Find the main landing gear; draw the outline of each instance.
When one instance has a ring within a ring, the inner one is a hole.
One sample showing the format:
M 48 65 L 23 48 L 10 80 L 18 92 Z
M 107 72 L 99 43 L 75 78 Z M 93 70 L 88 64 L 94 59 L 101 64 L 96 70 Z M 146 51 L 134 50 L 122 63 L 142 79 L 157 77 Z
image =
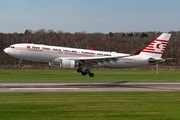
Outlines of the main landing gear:
M 94 77 L 94 73 L 91 73 L 89 68 L 86 68 L 83 72 L 83 68 L 81 67 L 80 66 L 77 70 L 77 72 L 83 74 L 81 75 L 86 76 L 86 74 L 89 74 L 90 77 Z

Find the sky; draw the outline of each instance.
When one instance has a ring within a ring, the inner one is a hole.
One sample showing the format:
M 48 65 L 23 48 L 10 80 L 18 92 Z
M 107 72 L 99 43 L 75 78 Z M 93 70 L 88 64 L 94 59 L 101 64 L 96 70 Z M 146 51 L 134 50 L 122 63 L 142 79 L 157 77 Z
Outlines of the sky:
M 102 33 L 117 32 L 140 32 L 157 31 L 159 32 L 180 31 L 180 0 L 0 0 L 0 32 L 3 33 L 15 33 L 13 32 L 22 33 L 27 30 L 37 31 L 41 29 L 52 30 L 56 32 L 60 31 L 73 33 L 78 32 L 96 33 L 98 32 Z

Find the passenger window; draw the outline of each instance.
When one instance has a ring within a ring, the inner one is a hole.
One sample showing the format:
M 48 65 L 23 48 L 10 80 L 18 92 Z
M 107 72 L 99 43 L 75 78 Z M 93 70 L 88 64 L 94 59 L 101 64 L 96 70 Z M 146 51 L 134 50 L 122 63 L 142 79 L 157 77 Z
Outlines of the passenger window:
M 10 48 L 16 48 L 14 46 L 10 46 Z

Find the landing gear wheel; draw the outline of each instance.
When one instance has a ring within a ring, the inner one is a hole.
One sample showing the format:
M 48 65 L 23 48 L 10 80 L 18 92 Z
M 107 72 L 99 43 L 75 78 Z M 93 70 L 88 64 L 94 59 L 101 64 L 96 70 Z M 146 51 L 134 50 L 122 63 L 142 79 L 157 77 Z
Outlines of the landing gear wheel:
M 90 74 L 89 68 L 88 70 L 87 68 L 84 72 L 87 74 Z
M 80 73 L 84 76 L 86 76 L 86 72 L 84 72 Z
M 82 76 L 87 76 L 85 75 L 89 74 L 89 77 L 94 77 L 94 73 L 91 73 L 89 68 L 88 68 L 83 71 L 83 68 L 81 67 L 80 66 L 77 70 L 78 73 L 81 73 Z
M 82 73 L 82 71 L 83 73 L 82 68 L 78 68 L 77 71 L 78 73 Z
M 24 66 L 23 59 L 20 59 L 19 62 L 20 66 Z
M 89 73 L 90 78 L 91 77 L 94 77 L 94 73 Z
M 24 66 L 24 63 L 20 63 L 20 66 Z

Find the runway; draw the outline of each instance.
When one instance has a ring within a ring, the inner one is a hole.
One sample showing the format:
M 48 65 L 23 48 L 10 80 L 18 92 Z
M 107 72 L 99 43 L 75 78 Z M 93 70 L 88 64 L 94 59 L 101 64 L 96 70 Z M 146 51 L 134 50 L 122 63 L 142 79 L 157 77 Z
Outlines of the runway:
M 180 82 L 163 82 L 155 83 L 157 82 L 151 83 L 142 83 L 124 82 L 118 82 L 116 83 L 0 83 L 0 91 L 1 93 L 6 92 L 157 92 L 159 91 L 164 92 L 169 91 L 180 92 Z

